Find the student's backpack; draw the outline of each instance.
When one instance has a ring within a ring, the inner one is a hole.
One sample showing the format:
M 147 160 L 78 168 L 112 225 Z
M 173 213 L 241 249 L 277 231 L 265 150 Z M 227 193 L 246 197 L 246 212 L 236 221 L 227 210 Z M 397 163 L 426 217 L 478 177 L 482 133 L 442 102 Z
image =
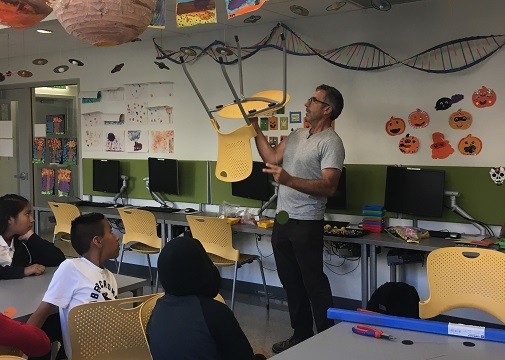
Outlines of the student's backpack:
M 413 318 L 419 318 L 419 305 L 420 299 L 417 290 L 411 285 L 401 282 L 386 282 L 374 291 L 367 306 L 367 310 L 389 315 Z

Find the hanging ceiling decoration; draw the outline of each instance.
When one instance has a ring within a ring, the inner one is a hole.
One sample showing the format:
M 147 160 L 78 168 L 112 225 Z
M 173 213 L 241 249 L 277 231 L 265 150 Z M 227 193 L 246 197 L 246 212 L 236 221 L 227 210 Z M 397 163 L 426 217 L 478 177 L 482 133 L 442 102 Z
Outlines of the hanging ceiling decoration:
M 51 7 L 48 5 L 46 0 L 20 0 L 14 1 L 4 0 L 0 0 L 0 23 L 18 30 L 28 28 L 36 24 L 49 15 L 52 11 Z
M 52 6 L 56 17 L 66 31 L 74 37 L 84 42 L 97 46 L 112 46 L 122 44 L 130 41 L 136 38 L 145 31 L 153 18 L 157 0 L 48 0 Z

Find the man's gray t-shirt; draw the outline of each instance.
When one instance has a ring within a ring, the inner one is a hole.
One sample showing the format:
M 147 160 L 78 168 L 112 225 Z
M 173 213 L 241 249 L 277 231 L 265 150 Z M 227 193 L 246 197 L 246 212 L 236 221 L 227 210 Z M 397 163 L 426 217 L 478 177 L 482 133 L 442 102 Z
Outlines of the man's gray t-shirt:
M 305 179 L 322 179 L 322 169 L 329 168 L 334 168 L 342 170 L 345 156 L 345 150 L 341 139 L 332 128 L 329 128 L 321 132 L 310 135 L 309 129 L 298 129 L 293 132 L 285 139 L 286 145 L 284 152 L 282 166 L 290 175 Z M 289 214 L 290 219 L 307 220 L 319 220 L 323 219 L 327 197 L 309 195 L 296 190 L 284 185 L 280 185 L 278 194 L 277 205 L 277 212 L 284 210 Z

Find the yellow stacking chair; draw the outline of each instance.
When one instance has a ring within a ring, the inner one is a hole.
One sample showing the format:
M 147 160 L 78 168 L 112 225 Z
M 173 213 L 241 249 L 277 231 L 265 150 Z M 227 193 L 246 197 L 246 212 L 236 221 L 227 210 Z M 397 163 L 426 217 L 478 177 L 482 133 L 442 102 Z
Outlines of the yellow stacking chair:
M 139 253 L 146 254 L 148 262 L 151 282 L 151 285 L 153 285 L 152 269 L 151 264 L 150 255 L 159 253 L 161 248 L 161 239 L 157 235 L 157 225 L 155 216 L 150 212 L 145 210 L 118 208 L 119 213 L 124 224 L 125 234 L 123 234 L 121 255 L 117 272 L 119 274 L 120 268 L 125 250 L 126 251 L 134 251 Z M 157 277 L 156 286 L 158 285 L 158 275 Z M 131 245 L 127 246 L 129 243 L 133 243 Z
M 234 306 L 235 290 L 238 268 L 245 264 L 251 263 L 256 260 L 259 265 L 267 302 L 267 310 L 269 307 L 269 300 L 261 257 L 258 255 L 240 253 L 239 250 L 234 249 L 232 243 L 232 234 L 231 225 L 224 219 L 213 217 L 191 215 L 187 215 L 187 218 L 193 238 L 198 239 L 202 244 L 214 264 L 219 267 L 234 266 L 234 273 L 232 291 L 231 309 L 233 312 Z
M 0 355 L 0 360 L 25 360 L 25 358 L 23 357 L 12 355 Z
M 61 240 L 68 242 L 70 241 L 71 222 L 80 215 L 79 209 L 73 204 L 53 202 L 48 202 L 56 221 L 56 225 L 54 230 L 53 239 L 53 243 L 54 243 L 58 235 Z
M 421 319 L 430 318 L 455 308 L 475 308 L 491 314 L 501 321 L 505 323 L 505 278 L 501 275 L 505 274 L 505 254 L 494 250 L 487 249 L 456 247 L 447 247 L 432 251 L 427 258 L 427 271 L 430 296 L 427 300 L 419 303 L 419 314 Z
M 0 359 L 2 359 L 4 355 L 5 356 L 14 356 L 14 358 L 18 358 L 15 356 L 18 356 L 22 354 L 22 352 L 18 349 L 14 347 L 8 346 L 0 346 Z

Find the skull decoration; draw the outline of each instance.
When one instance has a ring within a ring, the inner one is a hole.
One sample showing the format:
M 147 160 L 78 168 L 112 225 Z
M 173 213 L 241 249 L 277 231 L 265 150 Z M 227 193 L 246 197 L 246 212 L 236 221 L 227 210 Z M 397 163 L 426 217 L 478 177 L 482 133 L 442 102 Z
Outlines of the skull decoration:
M 504 183 L 505 179 L 505 168 L 503 167 L 494 167 L 490 169 L 489 173 L 491 178 L 496 185 L 501 185 Z

